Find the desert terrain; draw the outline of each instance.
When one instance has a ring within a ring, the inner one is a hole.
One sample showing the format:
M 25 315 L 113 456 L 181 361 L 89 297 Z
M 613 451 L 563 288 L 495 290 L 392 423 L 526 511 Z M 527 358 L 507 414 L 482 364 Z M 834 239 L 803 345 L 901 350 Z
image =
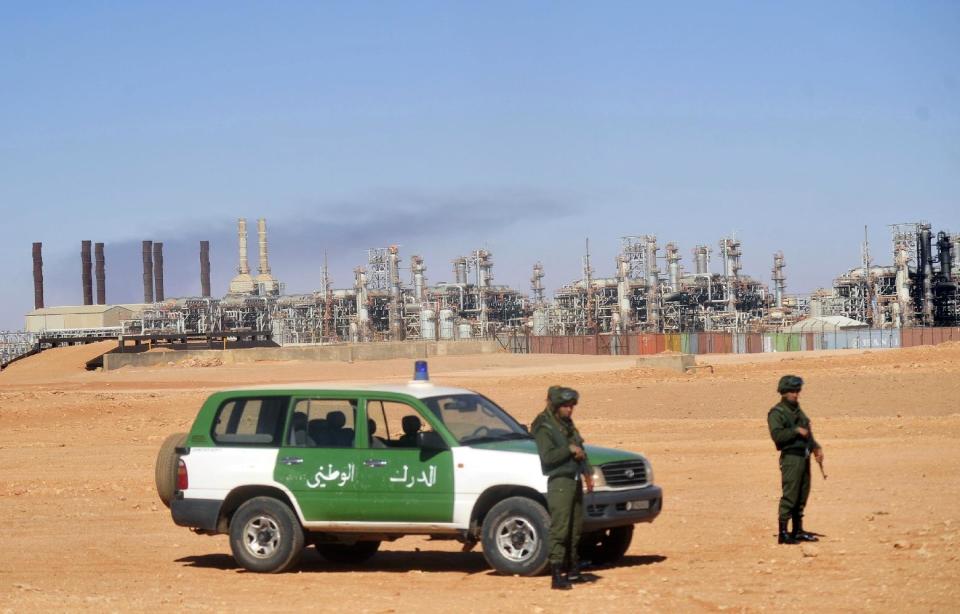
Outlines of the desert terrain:
M 430 368 L 435 382 L 469 387 L 485 393 L 527 424 L 542 407 L 546 388 L 554 382 L 578 388 L 582 398 L 574 416 L 588 443 L 640 451 L 648 456 L 665 497 L 664 511 L 653 524 L 638 525 L 628 556 L 617 566 L 593 570 L 599 580 L 567 592 L 549 591 L 549 578 L 500 577 L 488 568 L 479 549 L 463 554 L 458 543 L 411 537 L 385 544 L 379 554 L 359 568 L 330 565 L 309 549 L 297 573 L 256 575 L 236 567 L 225 536 L 199 536 L 175 525 L 154 491 L 155 452 L 167 434 L 187 430 L 205 396 L 228 385 L 309 381 L 406 381 L 412 372 L 411 360 L 346 363 L 277 362 L 232 366 L 167 365 L 161 368 L 86 372 L 82 363 L 104 349 L 94 346 L 56 349 L 14 364 L 0 374 L 0 515 L 5 523 L 0 571 L 0 611 L 237 611 L 348 610 L 355 612 L 760 611 L 957 611 L 960 596 L 960 343 L 910 349 L 701 356 L 698 360 L 715 366 L 688 375 L 638 368 L 630 357 L 495 354 L 431 359 Z M 826 481 L 815 471 L 805 525 L 823 536 L 811 549 L 775 544 L 779 476 L 776 453 L 765 428 L 766 411 L 777 401 L 776 381 L 784 373 L 800 374 L 807 383 L 800 398 L 826 454 Z

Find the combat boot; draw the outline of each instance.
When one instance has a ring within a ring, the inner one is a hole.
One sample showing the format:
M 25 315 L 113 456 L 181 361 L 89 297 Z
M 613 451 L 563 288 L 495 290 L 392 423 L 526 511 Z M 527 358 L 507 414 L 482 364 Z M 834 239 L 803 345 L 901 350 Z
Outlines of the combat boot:
M 568 590 L 572 589 L 572 585 L 563 570 L 563 566 L 559 564 L 552 564 L 552 574 L 551 589 L 564 590 Z
M 787 520 L 779 520 L 778 544 L 798 544 L 797 540 L 787 531 Z
M 577 562 L 570 565 L 568 569 L 567 576 L 568 581 L 572 584 L 583 583 L 587 582 L 587 580 L 582 573 L 580 564 Z
M 802 516 L 794 516 L 791 536 L 796 542 L 817 542 L 820 540 L 816 536 L 803 530 L 802 521 Z

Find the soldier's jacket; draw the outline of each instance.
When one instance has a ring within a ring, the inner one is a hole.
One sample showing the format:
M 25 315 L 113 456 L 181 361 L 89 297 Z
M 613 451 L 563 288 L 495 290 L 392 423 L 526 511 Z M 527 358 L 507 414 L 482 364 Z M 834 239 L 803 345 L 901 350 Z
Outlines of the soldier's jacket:
M 558 418 L 554 412 L 548 407 L 536 417 L 532 425 L 531 431 L 535 438 L 539 453 L 543 473 L 549 477 L 563 477 L 576 478 L 580 472 L 592 472 L 588 459 L 582 463 L 575 460 L 569 448 L 570 444 L 575 444 L 583 448 L 584 441 L 572 421 Z
M 810 429 L 810 421 L 798 404 L 790 403 L 784 399 L 768 411 L 768 425 L 771 437 L 776 445 L 777 450 L 784 452 L 804 454 L 807 450 L 813 450 L 820 447 L 813 437 L 812 430 L 807 440 L 797 434 L 795 430 L 797 426 Z

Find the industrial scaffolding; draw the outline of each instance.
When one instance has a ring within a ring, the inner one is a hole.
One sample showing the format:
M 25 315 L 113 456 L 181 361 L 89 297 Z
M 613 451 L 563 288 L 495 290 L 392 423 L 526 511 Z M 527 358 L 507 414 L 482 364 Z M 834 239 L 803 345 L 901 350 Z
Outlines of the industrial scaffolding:
M 960 275 L 955 254 L 960 236 L 953 236 L 945 231 L 937 232 L 935 239 L 930 224 L 925 222 L 890 224 L 893 265 L 883 266 L 873 264 L 866 235 L 862 244 L 860 266 L 849 270 L 835 279 L 831 290 L 815 293 L 811 298 L 810 310 L 813 315 L 842 315 L 875 327 L 960 326 L 958 287 Z

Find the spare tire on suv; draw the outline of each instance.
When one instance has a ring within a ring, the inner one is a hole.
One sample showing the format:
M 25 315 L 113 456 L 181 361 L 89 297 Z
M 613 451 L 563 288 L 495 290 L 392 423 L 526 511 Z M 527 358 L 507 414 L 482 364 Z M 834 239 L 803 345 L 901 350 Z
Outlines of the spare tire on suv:
M 176 451 L 176 447 L 183 447 L 187 439 L 187 433 L 175 433 L 168 436 L 163 442 L 157 456 L 155 468 L 155 481 L 158 495 L 164 505 L 168 508 L 176 490 L 177 478 L 177 472 L 179 457 Z

